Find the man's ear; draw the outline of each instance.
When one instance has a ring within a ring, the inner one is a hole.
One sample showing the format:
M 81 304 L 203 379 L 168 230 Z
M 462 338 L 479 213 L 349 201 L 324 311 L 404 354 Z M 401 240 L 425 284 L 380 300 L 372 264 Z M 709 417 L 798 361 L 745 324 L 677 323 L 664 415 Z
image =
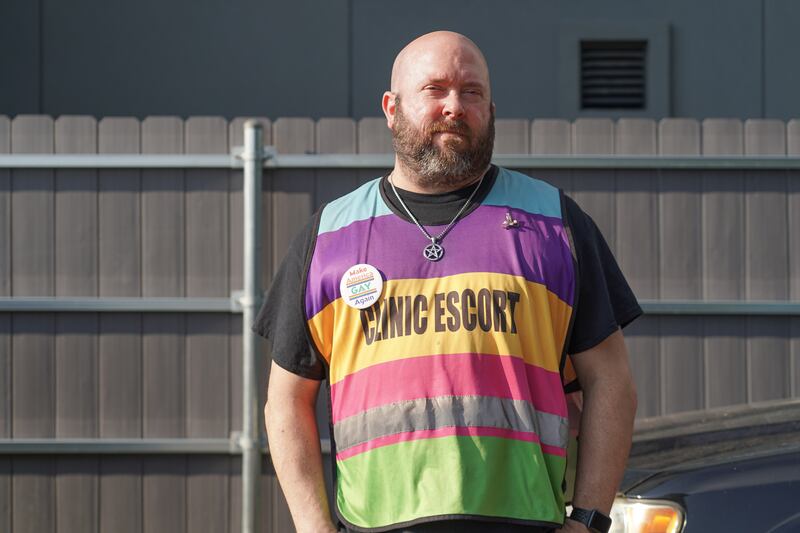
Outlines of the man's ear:
M 390 91 L 386 91 L 383 95 L 382 102 L 382 109 L 387 120 L 387 126 L 391 129 L 393 126 L 395 116 L 396 106 L 396 94 Z

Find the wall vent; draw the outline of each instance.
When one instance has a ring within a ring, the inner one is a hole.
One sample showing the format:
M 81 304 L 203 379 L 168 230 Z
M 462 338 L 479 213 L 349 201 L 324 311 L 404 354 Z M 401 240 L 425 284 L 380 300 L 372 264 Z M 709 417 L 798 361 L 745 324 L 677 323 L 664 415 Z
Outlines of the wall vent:
M 646 102 L 646 63 L 647 41 L 642 40 L 630 41 L 580 41 L 581 65 L 581 109 L 644 109 Z

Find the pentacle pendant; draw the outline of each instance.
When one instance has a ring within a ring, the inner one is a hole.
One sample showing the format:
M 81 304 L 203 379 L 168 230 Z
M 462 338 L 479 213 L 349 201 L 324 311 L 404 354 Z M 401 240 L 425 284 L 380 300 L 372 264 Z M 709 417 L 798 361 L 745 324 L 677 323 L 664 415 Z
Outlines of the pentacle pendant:
M 442 246 L 435 242 L 428 245 L 424 248 L 423 254 L 426 259 L 433 262 L 437 262 L 442 258 L 444 254 L 444 250 Z

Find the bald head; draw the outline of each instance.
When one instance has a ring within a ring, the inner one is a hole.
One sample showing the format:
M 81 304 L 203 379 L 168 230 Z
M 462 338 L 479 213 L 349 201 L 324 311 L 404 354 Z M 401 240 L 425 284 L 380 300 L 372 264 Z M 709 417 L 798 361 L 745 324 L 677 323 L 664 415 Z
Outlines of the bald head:
M 399 187 L 418 192 L 442 192 L 456 189 L 476 180 L 486 172 L 491 160 L 494 136 L 494 107 L 491 96 L 488 67 L 485 58 L 474 42 L 460 34 L 447 31 L 438 31 L 421 36 L 410 43 L 398 54 L 393 66 L 390 91 L 383 92 L 382 108 L 387 120 L 387 126 L 391 129 L 396 156 L 392 179 Z
M 391 92 L 400 93 L 419 82 L 420 78 L 432 74 L 465 73 L 465 69 L 469 69 L 468 74 L 489 88 L 489 75 L 488 66 L 482 53 L 475 43 L 462 34 L 448 31 L 436 31 L 418 37 L 402 49 L 395 59 L 392 70 L 391 81 Z

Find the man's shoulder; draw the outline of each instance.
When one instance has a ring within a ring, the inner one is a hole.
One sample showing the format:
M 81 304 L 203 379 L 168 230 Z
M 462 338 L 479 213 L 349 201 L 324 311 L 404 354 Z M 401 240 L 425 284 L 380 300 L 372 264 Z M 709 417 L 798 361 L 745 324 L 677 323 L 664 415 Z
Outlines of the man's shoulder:
M 484 201 L 484 205 L 499 205 L 522 210 L 530 213 L 557 218 L 562 218 L 562 203 L 559 189 L 541 179 L 510 169 L 499 167 L 497 178 L 494 186 Z
M 515 170 L 503 167 L 498 167 L 498 172 L 497 181 L 505 181 L 517 187 L 523 188 L 527 190 L 551 193 L 558 191 L 558 188 L 547 182 L 545 179 Z
M 323 207 L 320 216 L 319 232 L 320 234 L 340 229 L 353 223 L 368 218 L 390 213 L 388 207 L 381 201 L 380 190 L 380 176 L 360 186 L 354 190 L 330 202 Z

